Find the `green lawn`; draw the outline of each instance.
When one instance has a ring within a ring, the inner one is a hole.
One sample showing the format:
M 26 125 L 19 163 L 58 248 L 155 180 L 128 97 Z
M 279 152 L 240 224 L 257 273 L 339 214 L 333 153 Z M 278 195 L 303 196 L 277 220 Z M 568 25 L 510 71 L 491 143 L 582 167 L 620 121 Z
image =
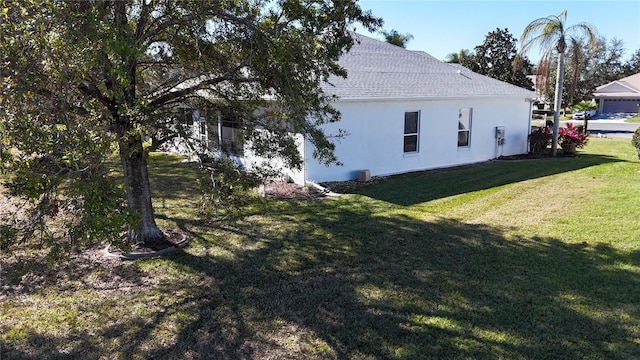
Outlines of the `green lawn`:
M 394 177 L 357 189 L 338 198 L 298 201 L 269 201 L 258 199 L 226 219 L 199 219 L 194 169 L 166 155 L 152 156 L 154 183 L 157 189 L 156 207 L 162 227 L 182 229 L 194 238 L 189 247 L 161 258 L 134 262 L 102 261 L 91 253 L 49 267 L 37 252 L 25 250 L 2 258 L 2 292 L 0 296 L 0 359 L 268 359 L 640 359 L 640 166 L 629 139 L 592 139 L 576 158 L 507 161 Z
M 626 119 L 625 122 L 630 123 L 640 123 L 640 115 L 639 115 L 637 116 L 636 116 Z

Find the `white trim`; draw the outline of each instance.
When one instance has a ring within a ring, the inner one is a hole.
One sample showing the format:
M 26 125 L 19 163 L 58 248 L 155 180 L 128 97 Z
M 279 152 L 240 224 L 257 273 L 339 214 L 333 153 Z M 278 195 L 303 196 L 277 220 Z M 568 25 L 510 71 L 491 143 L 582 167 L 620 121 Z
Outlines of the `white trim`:
M 403 154 L 416 154 L 416 155 L 420 153 L 420 141 L 421 135 L 420 137 L 421 124 L 420 126 L 421 120 L 421 111 L 419 110 L 404 111 L 403 128 Z M 414 133 L 405 133 L 404 128 L 406 125 L 406 113 L 417 113 L 417 117 L 416 132 Z M 404 141 L 407 136 L 414 136 L 415 133 L 416 139 L 416 151 L 404 151 Z
M 598 93 L 602 89 L 607 89 L 605 88 L 615 84 L 619 85 L 630 90 L 634 93 L 639 93 L 637 89 L 632 86 L 627 85 L 623 82 L 619 81 L 613 81 L 613 82 L 603 85 L 597 88 L 594 94 Z M 613 93 L 611 92 L 603 91 L 603 93 Z
M 458 150 L 466 149 L 470 149 L 471 147 L 471 133 L 473 125 L 473 108 L 471 107 L 467 107 L 459 109 L 458 124 L 457 134 L 458 138 L 457 143 Z M 463 110 L 468 110 L 468 129 L 459 129 L 459 125 Z M 460 132 L 464 132 L 464 131 L 468 132 L 467 145 L 460 145 L 459 142 L 460 138 L 459 137 Z
M 459 100 L 482 99 L 516 99 L 521 98 L 528 102 L 529 96 L 524 96 L 492 95 L 490 96 L 439 96 L 417 97 L 404 97 L 392 98 L 388 97 L 372 98 L 344 98 L 338 97 L 335 102 L 349 103 L 354 102 L 402 102 L 429 101 L 450 100 Z

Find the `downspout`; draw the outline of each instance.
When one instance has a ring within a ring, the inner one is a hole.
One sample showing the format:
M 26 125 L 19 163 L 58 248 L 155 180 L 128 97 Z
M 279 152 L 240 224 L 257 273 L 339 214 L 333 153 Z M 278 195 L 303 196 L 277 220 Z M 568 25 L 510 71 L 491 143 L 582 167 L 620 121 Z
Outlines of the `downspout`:
M 217 127 L 218 129 L 217 134 L 218 140 L 217 138 L 218 144 L 218 151 L 220 151 L 220 153 L 221 157 L 223 153 L 222 148 L 223 144 L 222 143 L 222 123 L 221 114 L 219 110 L 217 112 Z
M 529 99 L 525 98 L 526 99 L 524 100 L 529 102 L 529 110 L 528 121 L 527 140 L 526 145 L 525 152 L 528 153 L 530 148 L 529 137 L 531 133 L 532 125 L 533 107 L 532 105 L 534 101 L 534 99 L 530 98 Z
M 303 182 L 306 184 L 309 180 L 307 177 L 307 142 L 306 137 L 303 136 L 302 146 L 303 160 L 302 170 Z

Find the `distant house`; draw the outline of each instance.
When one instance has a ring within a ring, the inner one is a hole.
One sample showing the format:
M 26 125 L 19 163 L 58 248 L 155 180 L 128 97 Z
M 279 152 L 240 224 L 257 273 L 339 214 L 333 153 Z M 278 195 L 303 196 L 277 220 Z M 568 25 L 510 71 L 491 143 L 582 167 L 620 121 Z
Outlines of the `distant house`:
M 549 109 L 551 104 L 547 98 L 546 93 L 543 88 L 546 77 L 543 75 L 539 75 L 527 75 L 527 77 L 534 85 L 534 90 L 536 94 L 536 98 L 537 108 L 540 110 L 545 109 Z
M 323 129 L 328 136 L 344 130 L 349 134 L 336 142 L 335 154 L 342 165 L 325 166 L 313 158 L 313 145 L 298 136 L 298 148 L 304 159 L 303 170 L 296 171 L 284 170 L 297 183 L 353 180 L 363 173 L 380 176 L 482 162 L 502 156 L 528 153 L 528 137 L 531 125 L 531 103 L 537 97 L 534 92 L 472 72 L 461 66 L 440 61 L 424 52 L 413 51 L 360 35 L 356 34 L 357 43 L 340 60 L 340 64 L 347 70 L 348 78 L 330 77 L 323 85 L 324 93 L 338 97 L 333 106 L 343 114 L 340 122 L 323 125 Z M 220 145 L 232 144 L 234 125 L 220 117 L 217 122 L 217 135 L 207 133 L 206 126 L 194 127 L 194 131 L 204 137 L 214 135 Z M 245 151 L 235 158 L 248 167 L 260 160 Z
M 638 113 L 640 110 L 640 73 L 639 73 L 609 83 L 601 86 L 597 87 L 593 95 L 599 104 L 598 109 L 598 113 Z

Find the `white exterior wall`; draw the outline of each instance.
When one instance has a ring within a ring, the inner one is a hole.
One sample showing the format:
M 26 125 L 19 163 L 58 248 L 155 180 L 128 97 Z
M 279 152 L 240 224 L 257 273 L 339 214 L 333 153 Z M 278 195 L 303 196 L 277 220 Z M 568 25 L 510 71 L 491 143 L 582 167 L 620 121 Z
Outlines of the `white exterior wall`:
M 278 171 L 284 177 L 289 177 L 294 182 L 298 184 L 305 184 L 305 170 L 304 163 L 301 170 L 287 168 L 282 159 L 269 159 L 261 157 L 252 152 L 250 144 L 245 147 L 245 153 L 243 157 L 235 157 L 234 159 L 237 163 L 242 165 L 249 170 L 261 167 L 269 168 Z M 296 133 L 294 136 L 297 149 L 300 154 L 305 154 L 305 142 L 302 135 Z
M 336 141 L 336 155 L 342 166 L 324 166 L 312 158 L 313 146 L 307 143 L 305 156 L 306 172 L 305 176 L 307 181 L 342 181 L 356 179 L 360 170 L 369 169 L 372 176 L 380 176 L 481 162 L 502 156 L 528 153 L 528 135 L 530 131 L 531 107 L 530 102 L 521 97 L 511 99 L 482 99 L 358 102 L 338 102 L 333 105 L 342 113 L 342 120 L 337 123 L 324 125 L 325 134 L 335 134 L 340 127 L 350 133 L 347 137 Z M 403 153 L 404 129 L 404 112 L 420 111 L 419 136 L 419 149 L 417 153 Z M 465 108 L 472 108 L 472 121 L 469 148 L 461 148 L 457 147 L 459 110 Z M 504 126 L 506 144 L 498 147 L 495 135 L 496 126 Z

